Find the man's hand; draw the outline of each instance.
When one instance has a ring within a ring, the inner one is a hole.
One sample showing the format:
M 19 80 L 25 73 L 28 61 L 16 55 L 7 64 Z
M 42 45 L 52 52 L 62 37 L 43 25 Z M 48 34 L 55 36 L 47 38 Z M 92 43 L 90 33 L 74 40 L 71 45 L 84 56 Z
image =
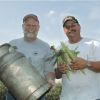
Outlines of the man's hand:
M 57 68 L 62 74 L 65 74 L 67 69 L 67 66 L 66 65 L 62 63 L 63 64 L 59 64 Z
M 73 70 L 80 70 L 86 68 L 88 61 L 82 58 L 78 58 L 80 57 L 76 58 L 76 59 L 72 61 L 70 65 Z
M 50 85 L 51 87 L 55 85 L 55 73 L 53 72 L 49 72 L 49 73 L 45 75 L 47 76 L 45 76 L 47 81 Z
M 51 87 L 55 86 L 55 81 L 51 79 L 49 79 L 47 80 Z

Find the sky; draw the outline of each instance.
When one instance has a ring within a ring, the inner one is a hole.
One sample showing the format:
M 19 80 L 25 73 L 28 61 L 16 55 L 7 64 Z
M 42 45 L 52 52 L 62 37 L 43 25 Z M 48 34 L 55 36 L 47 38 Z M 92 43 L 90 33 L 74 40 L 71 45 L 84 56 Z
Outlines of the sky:
M 38 37 L 48 43 L 48 44 L 57 46 L 59 45 L 61 41 L 66 41 L 67 39 L 66 35 L 64 34 L 62 25 L 62 21 L 64 17 L 69 15 L 74 16 L 77 18 L 81 26 L 81 35 L 84 37 L 93 38 L 97 40 L 100 40 L 100 1 L 98 0 L 0 0 L 0 44 L 2 44 L 10 41 L 17 38 L 23 37 L 22 24 L 22 20 L 25 15 L 28 14 L 32 13 L 37 15 L 39 19 L 40 23 L 40 29 L 38 35 Z

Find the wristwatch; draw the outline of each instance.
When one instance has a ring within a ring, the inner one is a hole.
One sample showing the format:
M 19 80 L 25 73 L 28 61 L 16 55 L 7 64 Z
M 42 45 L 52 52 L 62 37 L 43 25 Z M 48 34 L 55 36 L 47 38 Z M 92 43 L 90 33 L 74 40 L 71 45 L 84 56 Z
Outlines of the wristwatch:
M 88 61 L 86 66 L 88 67 L 86 68 L 90 68 L 92 66 L 90 61 Z

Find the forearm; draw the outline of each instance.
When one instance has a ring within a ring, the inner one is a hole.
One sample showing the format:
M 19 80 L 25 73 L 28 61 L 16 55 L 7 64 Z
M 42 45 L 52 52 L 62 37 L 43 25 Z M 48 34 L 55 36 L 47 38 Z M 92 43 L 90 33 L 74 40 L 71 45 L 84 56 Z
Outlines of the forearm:
M 50 85 L 51 87 L 55 85 L 55 73 L 53 72 L 48 72 L 45 76 L 45 77 L 47 81 Z
M 100 71 L 100 61 L 93 62 L 91 61 L 89 62 L 90 66 L 88 68 L 93 71 L 99 73 Z
M 99 71 L 100 73 L 100 61 L 89 61 L 82 58 L 79 58 L 79 57 L 73 61 L 71 65 L 70 65 L 73 70 L 80 70 L 85 68 L 89 68 L 88 69 L 98 73 Z
M 55 73 L 53 72 L 49 72 L 45 75 L 46 79 L 47 80 L 55 80 Z

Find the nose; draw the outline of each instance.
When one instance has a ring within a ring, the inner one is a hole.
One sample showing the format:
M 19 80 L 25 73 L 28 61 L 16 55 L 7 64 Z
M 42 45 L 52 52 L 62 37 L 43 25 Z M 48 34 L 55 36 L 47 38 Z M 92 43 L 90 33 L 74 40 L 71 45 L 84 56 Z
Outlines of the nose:
M 68 30 L 70 33 L 72 29 L 71 25 L 68 29 Z
M 34 25 L 30 25 L 29 29 L 32 30 L 36 29 L 36 26 Z
M 31 28 L 37 27 L 34 25 L 30 25 L 30 29 Z

